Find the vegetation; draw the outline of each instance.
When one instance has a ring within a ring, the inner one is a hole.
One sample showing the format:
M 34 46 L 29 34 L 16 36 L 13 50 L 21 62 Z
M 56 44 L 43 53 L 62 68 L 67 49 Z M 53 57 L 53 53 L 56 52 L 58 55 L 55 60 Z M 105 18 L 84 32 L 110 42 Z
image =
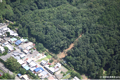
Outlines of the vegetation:
M 66 74 L 62 79 L 68 79 L 72 76 L 70 74 Z
M 8 73 L 4 73 L 1 77 L 0 75 L 0 79 L 15 79 L 15 75 L 11 75 Z
M 18 73 L 16 74 L 21 73 L 22 75 L 27 74 L 30 78 L 35 79 L 39 79 L 39 77 L 34 75 L 33 73 L 28 70 L 27 72 L 23 67 L 22 69 L 21 65 L 17 62 L 17 60 L 12 57 L 11 57 L 9 58 L 8 58 L 6 62 L 4 64 L 7 68 L 13 72 Z M 9 79 L 8 77 L 7 79 Z
M 99 78 L 100 75 L 103 75 L 102 70 L 105 70 L 107 76 L 119 76 L 120 74 L 120 48 L 119 50 L 120 44 L 120 9 L 119 4 L 120 6 L 120 0 L 6 0 L 6 3 L 5 0 L 1 6 L 1 2 L 0 4 L 0 21 L 2 22 L 5 18 L 10 20 L 12 21 L 16 21 L 16 25 L 11 26 L 13 27 L 17 27 L 18 28 L 18 32 L 20 36 L 27 37 L 36 44 L 38 50 L 40 49 L 44 51 L 44 47 L 48 48 L 51 51 L 57 54 L 65 49 L 82 33 L 84 34 L 82 36 L 75 45 L 73 49 L 66 53 L 68 54 L 66 58 L 67 64 L 82 74 L 87 74 L 89 78 Z M 57 60 L 57 56 L 53 56 L 56 58 Z
M 0 56 L 5 55 L 8 53 L 8 47 L 4 47 L 5 51 L 5 52 L 2 53 L 4 54 L 0 53 Z

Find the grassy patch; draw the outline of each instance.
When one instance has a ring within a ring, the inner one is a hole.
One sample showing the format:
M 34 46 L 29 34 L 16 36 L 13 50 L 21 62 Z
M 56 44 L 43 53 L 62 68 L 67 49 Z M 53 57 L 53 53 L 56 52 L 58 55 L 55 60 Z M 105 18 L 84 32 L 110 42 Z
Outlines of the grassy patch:
M 49 59 L 53 57 L 51 55 L 47 55 L 48 60 Z
M 47 57 L 43 58 L 37 61 L 40 62 L 43 60 L 48 60 L 48 58 Z
M 62 79 L 67 79 L 71 77 L 71 75 L 70 74 L 66 74 Z
M 5 73 L 1 70 L 0 68 L 0 72 Z

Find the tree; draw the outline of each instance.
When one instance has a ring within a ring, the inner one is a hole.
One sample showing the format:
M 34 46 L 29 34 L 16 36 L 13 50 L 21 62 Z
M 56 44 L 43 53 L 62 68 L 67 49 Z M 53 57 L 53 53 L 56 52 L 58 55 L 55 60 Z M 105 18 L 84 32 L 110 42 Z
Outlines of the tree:
M 17 60 L 12 57 L 11 57 L 9 58 L 8 58 L 5 65 L 9 70 L 14 71 L 12 72 L 18 71 L 21 66 L 17 61 Z
M 24 68 L 20 68 L 20 72 L 22 75 L 26 74 L 26 70 Z
M 10 38 L 10 32 L 6 32 L 8 38 L 9 36 Z

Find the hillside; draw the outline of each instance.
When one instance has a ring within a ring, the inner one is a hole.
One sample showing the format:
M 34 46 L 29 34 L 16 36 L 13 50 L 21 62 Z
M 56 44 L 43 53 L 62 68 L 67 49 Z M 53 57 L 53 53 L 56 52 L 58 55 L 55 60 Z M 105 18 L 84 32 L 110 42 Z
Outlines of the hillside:
M 76 70 L 80 73 L 83 74 L 87 74 L 89 78 L 101 78 L 99 77 L 103 75 L 103 68 L 106 72 L 105 76 L 106 75 L 111 76 L 119 76 L 120 74 L 120 43 L 120 9 L 119 4 L 120 6 L 120 1 L 118 0 L 24 0 L 6 0 L 7 2 L 6 6 L 7 5 L 12 7 L 13 13 L 14 14 L 10 14 L 4 15 L 5 18 L 16 22 L 15 26 L 14 24 L 9 27 L 13 29 L 18 27 L 18 32 L 20 36 L 26 37 L 30 40 L 37 44 L 36 46 L 39 50 L 44 48 L 44 47 L 48 49 L 52 52 L 56 54 L 57 54 L 68 48 L 70 44 L 74 42 L 78 36 L 82 33 L 84 33 L 71 50 L 67 52 L 67 56 L 64 58 L 67 62 L 68 65 Z

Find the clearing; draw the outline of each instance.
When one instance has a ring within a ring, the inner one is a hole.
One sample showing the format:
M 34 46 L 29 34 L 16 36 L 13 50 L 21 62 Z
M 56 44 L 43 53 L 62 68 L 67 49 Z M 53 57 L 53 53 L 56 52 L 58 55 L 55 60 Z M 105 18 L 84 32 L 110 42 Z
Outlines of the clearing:
M 66 49 L 62 52 L 57 55 L 58 58 L 64 58 L 67 54 L 66 55 L 67 51 L 71 50 L 74 46 L 75 42 L 79 41 L 77 40 L 83 35 L 81 34 L 74 42 L 70 44 L 69 48 Z

